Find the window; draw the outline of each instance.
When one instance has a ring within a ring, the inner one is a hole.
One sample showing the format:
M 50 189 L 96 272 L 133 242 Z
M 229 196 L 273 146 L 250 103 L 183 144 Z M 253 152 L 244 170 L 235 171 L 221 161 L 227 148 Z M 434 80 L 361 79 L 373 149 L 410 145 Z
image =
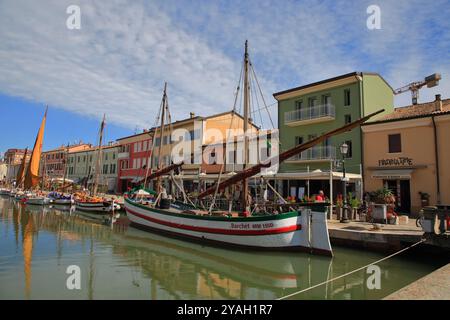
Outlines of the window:
M 112 154 L 112 159 L 115 160 L 116 156 L 114 151 Z
M 106 164 L 104 165 L 103 166 L 103 174 L 107 174 L 108 170 L 108 165 Z
M 295 104 L 295 109 L 297 110 L 301 110 L 303 107 L 303 100 L 298 100 L 300 101 L 296 101 Z
M 105 153 L 105 161 L 109 160 L 108 159 L 108 153 Z
M 301 136 L 296 136 L 295 139 L 295 144 L 298 145 L 302 144 L 303 142 L 303 137 Z
M 147 141 L 145 141 L 147 140 L 143 141 L 143 144 L 142 151 L 146 151 L 147 149 Z
M 137 161 L 136 160 L 138 159 L 133 159 L 133 169 L 137 168 Z
M 350 98 L 350 89 L 345 89 L 344 92 L 344 106 L 350 106 L 351 103 Z
M 345 116 L 344 114 L 345 124 L 348 124 L 352 122 L 351 117 L 351 115 L 350 114 L 346 114 Z
M 80 156 L 77 157 L 77 161 L 79 164 L 80 160 Z
M 390 134 L 392 135 L 388 135 L 389 149 L 389 153 L 397 153 L 401 152 L 401 135 L 399 134 Z
M 313 107 L 317 105 L 317 99 L 314 97 L 310 98 L 309 98 L 308 102 L 308 106 L 311 107 Z
M 348 151 L 346 157 L 347 158 L 352 158 L 352 142 L 351 140 L 348 140 L 344 142 L 348 145 Z
M 155 147 L 158 147 L 160 144 L 161 138 L 159 137 L 158 136 L 155 140 Z
M 115 174 L 115 170 L 116 170 L 115 166 L 117 165 L 113 164 L 110 164 L 110 174 Z
M 93 158 L 91 154 L 89 158 L 91 160 L 89 160 L 91 163 Z
M 322 98 L 322 104 L 326 106 L 332 105 L 331 104 L 331 96 L 329 95 L 323 95 Z

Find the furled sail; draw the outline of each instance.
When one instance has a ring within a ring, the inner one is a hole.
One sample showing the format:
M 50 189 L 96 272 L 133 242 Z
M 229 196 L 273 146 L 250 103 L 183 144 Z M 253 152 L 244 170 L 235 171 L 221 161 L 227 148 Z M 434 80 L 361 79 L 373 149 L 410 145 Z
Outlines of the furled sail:
M 24 186 L 25 189 L 31 189 L 39 184 L 39 168 L 42 149 L 42 146 L 45 126 L 47 113 L 47 108 L 44 115 L 40 128 L 37 135 L 33 149 L 28 167 L 26 172 Z
M 25 173 L 26 172 L 25 168 L 26 164 L 26 160 L 28 148 L 26 148 L 25 151 L 23 159 L 18 171 L 16 178 L 16 186 L 20 186 L 24 181 Z

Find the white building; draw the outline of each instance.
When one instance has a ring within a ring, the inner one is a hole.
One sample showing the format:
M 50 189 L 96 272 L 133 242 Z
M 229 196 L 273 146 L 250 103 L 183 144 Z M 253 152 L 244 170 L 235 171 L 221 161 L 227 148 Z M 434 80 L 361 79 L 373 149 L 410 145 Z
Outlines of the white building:
M 84 186 L 93 184 L 95 177 L 95 170 L 98 153 L 98 148 L 96 147 L 91 149 L 68 153 L 68 158 L 66 175 L 68 179 L 72 180 L 76 183 Z M 98 180 L 99 184 L 99 190 L 105 192 L 116 192 L 117 188 L 118 171 L 117 164 L 117 155 L 119 151 L 119 145 L 109 145 L 102 148 L 101 152 L 100 171 Z

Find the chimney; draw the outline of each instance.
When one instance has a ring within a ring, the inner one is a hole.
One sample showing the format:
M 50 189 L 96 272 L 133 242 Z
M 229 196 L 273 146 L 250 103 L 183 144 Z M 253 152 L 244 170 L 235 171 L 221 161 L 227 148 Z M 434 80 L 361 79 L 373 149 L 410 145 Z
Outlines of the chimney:
M 442 103 L 441 96 L 440 94 L 436 94 L 435 97 L 435 111 L 443 111 L 443 107 Z
M 190 117 L 191 119 L 195 117 L 195 113 L 194 112 L 190 112 Z

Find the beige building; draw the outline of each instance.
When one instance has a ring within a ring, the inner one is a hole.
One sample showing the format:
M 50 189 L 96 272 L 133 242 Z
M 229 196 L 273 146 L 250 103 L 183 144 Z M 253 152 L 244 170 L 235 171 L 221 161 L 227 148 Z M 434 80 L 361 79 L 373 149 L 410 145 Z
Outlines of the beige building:
M 226 139 L 240 135 L 239 130 L 243 131 L 244 121 L 242 116 L 231 111 L 226 112 L 206 117 L 196 116 L 192 113 L 189 118 L 173 122 L 165 127 L 162 146 L 161 145 L 161 135 L 158 127 L 127 137 L 116 139 L 122 148 L 119 154 L 119 175 L 118 188 L 122 192 L 142 181 L 147 173 L 149 163 L 152 170 L 156 170 L 160 161 L 162 166 L 170 165 L 172 152 L 185 159 L 181 171 L 186 190 L 192 190 L 197 188 L 199 182 L 198 178 L 200 173 L 210 173 L 209 167 L 217 169 L 215 164 L 206 164 L 202 155 L 206 146 L 221 143 Z M 256 133 L 258 129 L 253 124 L 248 130 Z M 221 156 L 211 149 L 212 158 Z M 152 138 L 156 129 L 156 136 L 154 144 Z M 227 130 L 234 130 L 230 134 Z M 176 138 L 172 141 L 171 135 Z M 153 154 L 150 153 L 153 146 Z
M 450 155 L 450 99 L 442 100 L 438 94 L 435 101 L 395 109 L 392 113 L 376 121 L 362 125 L 363 137 L 364 184 L 365 191 L 370 192 L 385 187 L 390 189 L 395 193 L 397 200 L 397 211 L 416 215 L 424 205 L 450 204 L 450 167 L 449 163 Z
M 67 178 L 78 184 L 85 186 L 91 186 L 94 182 L 96 162 L 98 155 L 98 147 L 94 147 L 86 150 L 72 152 L 68 154 L 67 173 L 66 171 Z M 119 145 L 110 144 L 110 145 L 102 147 L 101 154 L 99 181 L 99 190 L 103 192 L 116 192 L 117 187 L 118 171 L 117 163 L 118 161 Z

